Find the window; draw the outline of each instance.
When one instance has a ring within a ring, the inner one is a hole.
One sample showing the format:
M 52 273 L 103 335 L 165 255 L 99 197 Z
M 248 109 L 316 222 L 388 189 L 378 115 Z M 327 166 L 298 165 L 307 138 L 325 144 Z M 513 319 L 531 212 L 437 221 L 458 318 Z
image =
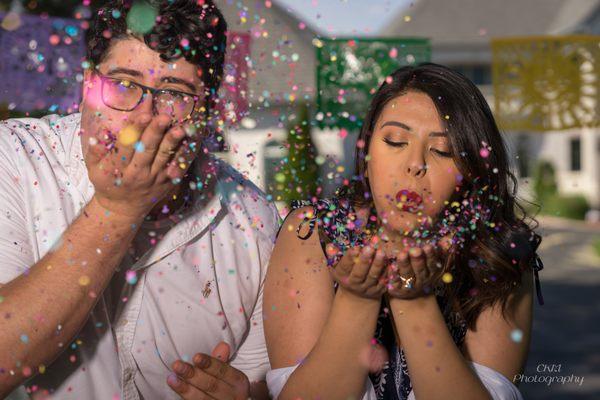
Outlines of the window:
M 581 171 L 581 138 L 574 138 L 570 140 L 570 171 Z
M 491 69 L 489 65 L 456 65 L 451 67 L 452 69 L 460 73 L 477 85 L 490 85 L 492 82 L 491 73 Z

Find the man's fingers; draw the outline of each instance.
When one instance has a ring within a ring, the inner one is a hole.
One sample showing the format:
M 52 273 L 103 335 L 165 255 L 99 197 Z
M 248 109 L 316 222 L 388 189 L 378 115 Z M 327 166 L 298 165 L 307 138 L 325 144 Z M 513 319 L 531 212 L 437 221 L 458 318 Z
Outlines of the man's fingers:
M 154 157 L 150 170 L 152 175 L 154 175 L 165 168 L 176 152 L 182 149 L 181 142 L 185 136 L 185 132 L 182 126 L 174 126 L 164 136 Z
M 240 371 L 232 367 L 226 362 L 222 361 L 215 357 L 208 356 L 207 354 L 197 353 L 192 359 L 195 366 L 205 373 L 231 386 L 236 387 L 245 379 L 245 375 Z M 200 389 L 204 390 L 206 389 L 202 388 Z
M 189 168 L 191 164 L 196 156 L 197 146 L 196 142 L 189 143 L 185 138 L 182 144 L 180 144 L 175 154 L 169 162 L 161 167 L 162 170 L 157 171 L 159 178 L 172 180 L 177 178 L 181 178 Z
M 161 114 L 153 118 L 150 123 L 146 126 L 142 133 L 138 143 L 136 143 L 136 150 L 131 163 L 137 168 L 148 168 L 152 165 L 160 144 L 162 141 L 171 122 L 171 119 L 166 115 Z
M 230 347 L 226 342 L 220 341 L 215 347 L 212 351 L 211 354 L 212 357 L 216 358 L 221 361 L 226 362 L 229 360 L 230 354 Z
M 167 378 L 167 383 L 171 389 L 181 396 L 185 400 L 215 400 L 216 398 L 207 393 L 206 393 L 189 383 L 185 380 L 179 377 L 175 374 L 170 374 Z

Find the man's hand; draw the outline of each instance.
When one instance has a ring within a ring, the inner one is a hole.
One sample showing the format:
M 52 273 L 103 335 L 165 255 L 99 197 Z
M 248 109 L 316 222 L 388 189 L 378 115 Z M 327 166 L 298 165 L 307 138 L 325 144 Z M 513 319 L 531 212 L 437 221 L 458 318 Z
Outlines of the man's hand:
M 159 115 L 155 117 L 148 115 L 142 115 L 131 121 L 117 134 L 105 131 L 97 133 L 90 144 L 87 160 L 88 174 L 95 188 L 95 199 L 103 207 L 111 212 L 139 218 L 145 216 L 155 204 L 170 192 L 176 179 L 181 177 L 195 156 L 197 134 L 189 135 L 190 131 L 195 128 L 191 125 L 170 127 L 171 119 L 166 115 Z M 187 133 L 190 137 L 185 139 Z
M 167 379 L 168 385 L 185 400 L 246 400 L 250 398 L 250 383 L 245 374 L 229 365 L 230 348 L 228 344 L 221 342 L 213 349 L 211 356 L 200 353 L 195 354 L 192 360 L 193 365 L 181 360 L 175 361 L 172 365 L 173 373 Z

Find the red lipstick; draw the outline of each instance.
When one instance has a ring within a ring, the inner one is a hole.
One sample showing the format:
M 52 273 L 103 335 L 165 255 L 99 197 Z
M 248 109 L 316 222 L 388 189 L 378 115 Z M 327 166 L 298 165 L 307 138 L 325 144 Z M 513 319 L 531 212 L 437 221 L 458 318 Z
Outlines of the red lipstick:
M 415 192 L 407 189 L 403 189 L 397 192 L 396 197 L 397 206 L 400 210 L 410 212 L 416 212 L 419 208 L 423 201 L 421 196 Z

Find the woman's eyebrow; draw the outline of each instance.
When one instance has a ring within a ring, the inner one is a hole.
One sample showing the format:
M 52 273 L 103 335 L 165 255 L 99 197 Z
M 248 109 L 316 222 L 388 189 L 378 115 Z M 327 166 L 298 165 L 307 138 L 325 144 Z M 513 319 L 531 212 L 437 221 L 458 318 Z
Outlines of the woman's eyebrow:
M 387 121 L 381 125 L 380 129 L 384 128 L 386 126 L 396 126 L 406 130 L 410 132 L 412 132 L 412 128 L 409 126 L 401 122 L 397 121 Z M 429 135 L 431 137 L 447 137 L 447 133 L 445 132 L 430 132 Z
M 383 123 L 380 128 L 381 129 L 387 126 L 396 126 L 406 130 L 410 132 L 412 132 L 412 128 L 405 124 L 401 122 L 397 121 L 388 121 L 384 123 Z

